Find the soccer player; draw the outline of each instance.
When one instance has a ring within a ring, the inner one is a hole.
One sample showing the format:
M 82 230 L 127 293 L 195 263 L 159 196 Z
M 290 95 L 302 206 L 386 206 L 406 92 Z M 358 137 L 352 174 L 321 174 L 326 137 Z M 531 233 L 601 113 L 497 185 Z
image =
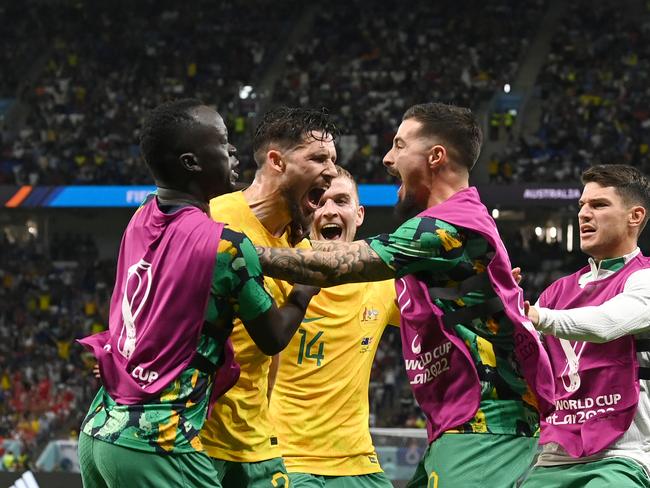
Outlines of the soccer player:
M 265 274 L 288 280 L 326 286 L 357 281 L 373 281 L 394 278 L 400 310 L 402 343 L 408 378 L 427 420 L 430 445 L 409 486 L 512 486 L 530 465 L 536 451 L 539 411 L 548 412 L 553 398 L 549 361 L 530 322 L 523 314 L 523 297 L 511 274 L 510 262 L 494 223 L 473 187 L 468 186 L 469 173 L 478 158 L 482 137 L 477 122 L 468 109 L 435 103 L 412 106 L 405 114 L 384 163 L 390 173 L 401 178 L 397 210 L 404 215 L 419 214 L 403 223 L 394 233 L 351 243 L 312 243 L 315 250 L 257 248 Z
M 578 214 L 581 250 L 589 256 L 588 265 L 577 272 L 555 282 L 541 294 L 536 307 L 530 307 L 528 313 L 537 329 L 546 334 L 545 341 L 552 363 L 556 387 L 556 411 L 542 421 L 540 442 L 544 448 L 524 486 L 528 488 L 588 486 L 593 488 L 626 487 L 650 487 L 650 340 L 650 260 L 641 254 L 637 241 L 647 221 L 650 207 L 650 181 L 638 169 L 623 165 L 602 165 L 589 168 L 583 174 L 584 189 L 579 202 L 580 209 Z
M 210 205 L 213 212 L 220 219 L 242 231 L 257 245 L 286 247 L 300 242 L 310 226 L 322 195 L 336 175 L 335 163 L 334 128 L 324 112 L 298 108 L 280 108 L 267 113 L 256 130 L 253 143 L 254 158 L 258 166 L 254 181 L 247 189 L 213 199 Z M 225 487 L 250 487 L 289 486 L 286 469 L 282 460 L 276 430 L 269 415 L 268 402 L 269 387 L 268 378 L 271 361 L 251 339 L 247 330 L 237 320 L 231 335 L 236 358 L 241 367 L 241 375 L 236 385 L 222 397 L 214 409 L 201 434 L 206 451 L 212 459 Z M 278 304 L 284 303 L 292 287 L 283 281 L 268 278 L 264 282 Z
M 276 354 L 285 346 L 301 322 L 308 302 L 317 289 L 294 287 L 283 309 L 278 309 L 264 287 L 260 266 L 253 245 L 246 237 L 209 218 L 209 199 L 233 189 L 236 162 L 223 120 L 217 112 L 196 100 L 189 99 L 165 103 L 152 111 L 142 128 L 141 149 L 146 163 L 158 188 L 133 215 L 122 239 L 110 312 L 109 330 L 81 340 L 97 357 L 103 385 L 94 399 L 82 426 L 79 442 L 79 454 L 83 484 L 86 488 L 139 486 L 192 487 L 220 487 L 214 467 L 202 447 L 198 434 L 216 397 L 236 381 L 237 371 L 228 340 L 234 315 L 238 316 L 264 354 Z
M 379 464 L 369 431 L 368 388 L 372 363 L 382 334 L 387 324 L 398 325 L 399 317 L 393 280 L 347 284 L 322 290 L 310 303 L 303 323 L 287 348 L 282 352 L 270 404 L 270 413 L 278 432 L 282 453 L 292 487 L 393 487 Z M 360 206 L 356 184 L 348 171 L 337 166 L 338 175 L 321 198 L 312 227 L 310 238 L 330 242 L 353 242 L 357 228 L 363 223 L 364 208 Z

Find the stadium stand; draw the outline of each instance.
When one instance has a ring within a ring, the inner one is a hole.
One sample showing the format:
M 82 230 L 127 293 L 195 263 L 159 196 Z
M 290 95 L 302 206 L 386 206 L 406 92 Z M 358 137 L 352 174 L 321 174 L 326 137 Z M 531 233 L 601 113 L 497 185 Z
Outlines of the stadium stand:
M 1 233 L 0 241 L 0 447 L 7 440 L 18 442 L 18 449 L 5 449 L 2 455 L 9 456 L 4 464 L 5 470 L 17 470 L 34 460 L 34 456 L 52 436 L 69 435 L 70 429 L 77 430 L 96 387 L 90 371 L 92 364 L 86 362 L 76 339 L 106 327 L 108 312 L 108 302 L 113 283 L 114 263 L 98 261 L 96 247 L 89 237 L 65 236 L 52 242 L 52 253 L 45 249 L 37 242 L 11 242 Z M 18 450 L 22 454 L 11 458 L 10 454 Z
M 5 182 L 20 184 L 118 184 L 151 183 L 146 170 L 139 162 L 138 131 L 144 113 L 167 98 L 194 96 L 217 106 L 222 113 L 227 114 L 232 139 L 236 143 L 246 131 L 248 103 L 239 97 L 240 88 L 258 79 L 272 56 L 277 31 L 287 31 L 299 9 L 295 9 L 296 2 L 257 2 L 253 9 L 244 1 L 184 3 L 148 0 L 144 2 L 53 2 L 38 8 L 49 42 L 44 69 L 33 86 L 26 91 L 25 100 L 29 107 L 27 122 L 15 140 L 4 146 L 2 157 Z M 247 161 L 247 146 L 244 142 L 240 147 L 243 163 Z
M 630 9 L 623 9 L 616 2 L 572 2 L 552 40 L 550 52 L 536 82 L 542 108 L 534 125 L 539 127 L 534 133 L 524 133 L 520 140 L 512 143 L 498 159 L 512 166 L 514 174 L 510 181 L 544 181 L 555 182 L 578 179 L 584 169 L 594 163 L 619 163 L 636 165 L 646 172 L 650 171 L 650 142 L 647 136 L 650 125 L 650 91 L 646 85 L 650 71 L 650 12 L 632 18 Z
M 535 32 L 534 25 L 544 8 L 544 2 L 521 2 L 502 0 L 486 4 L 472 0 L 410 4 L 378 4 L 368 0 L 336 1 L 316 16 L 303 41 L 298 43 L 288 55 L 286 72 L 277 82 L 274 92 L 274 103 L 328 107 L 343 132 L 339 142 L 340 158 L 358 181 L 378 183 L 392 180 L 384 171 L 376 171 L 391 144 L 394 132 L 405 109 L 414 104 L 429 100 L 443 101 L 479 109 L 505 81 L 513 77 L 531 36 Z M 454 12 L 464 12 L 461 18 Z

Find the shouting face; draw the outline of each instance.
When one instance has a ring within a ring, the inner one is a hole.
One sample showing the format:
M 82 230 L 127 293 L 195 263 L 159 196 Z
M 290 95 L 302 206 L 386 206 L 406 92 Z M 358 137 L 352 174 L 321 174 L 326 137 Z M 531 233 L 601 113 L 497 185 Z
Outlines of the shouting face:
M 314 221 L 312 225 L 312 237 L 318 240 L 337 240 L 349 242 L 353 241 L 358 227 L 362 224 L 364 216 L 364 209 L 359 205 L 357 193 L 354 183 L 347 176 L 339 176 L 333 180 L 330 186 L 321 197 L 319 207 L 315 212 Z
M 398 191 L 398 202 L 396 209 L 399 216 L 410 217 L 427 208 L 430 190 L 426 185 L 428 178 L 427 163 L 431 142 L 420 134 L 421 123 L 414 119 L 407 119 L 401 123 L 394 138 L 392 147 L 384 158 L 383 163 L 389 173 L 401 179 L 401 185 Z
M 319 207 L 319 201 L 337 174 L 335 166 L 336 154 L 333 138 L 318 131 L 305 137 L 302 143 L 281 153 L 285 164 L 285 171 L 283 177 L 282 192 L 288 204 L 293 222 L 304 229 L 308 229 L 314 217 L 314 213 Z

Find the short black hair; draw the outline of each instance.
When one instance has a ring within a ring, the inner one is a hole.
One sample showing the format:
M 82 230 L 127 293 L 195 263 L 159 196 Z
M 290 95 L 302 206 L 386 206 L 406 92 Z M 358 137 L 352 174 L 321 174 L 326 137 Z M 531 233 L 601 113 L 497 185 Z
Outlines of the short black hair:
M 638 169 L 632 166 L 619 164 L 604 164 L 592 166 L 584 171 L 581 178 L 583 184 L 593 182 L 598 184 L 603 187 L 613 187 L 627 205 L 640 205 L 646 209 L 646 216 L 643 224 L 640 231 L 642 231 L 650 216 L 650 180 Z
M 464 166 L 471 171 L 479 157 L 483 138 L 482 132 L 477 120 L 470 109 L 441 103 L 432 102 L 415 105 L 409 108 L 405 113 L 402 120 L 414 119 L 422 124 L 421 135 L 439 137 L 456 152 L 458 158 L 455 162 Z
M 188 98 L 165 102 L 153 109 L 147 116 L 141 129 L 140 142 L 140 149 L 145 162 L 155 176 L 157 175 L 164 176 L 165 168 L 170 159 L 176 159 L 179 140 L 179 136 L 183 131 L 201 124 L 189 113 L 194 109 L 205 104 L 197 99 Z
M 318 110 L 303 108 L 292 108 L 283 106 L 274 109 L 266 113 L 257 127 L 253 139 L 253 154 L 258 167 L 261 167 L 264 162 L 264 155 L 270 143 L 276 143 L 287 148 L 294 147 L 302 143 L 309 137 L 314 137 L 312 132 L 320 132 L 325 140 L 330 138 L 335 139 L 338 135 L 336 125 L 330 120 L 328 112 L 325 108 Z

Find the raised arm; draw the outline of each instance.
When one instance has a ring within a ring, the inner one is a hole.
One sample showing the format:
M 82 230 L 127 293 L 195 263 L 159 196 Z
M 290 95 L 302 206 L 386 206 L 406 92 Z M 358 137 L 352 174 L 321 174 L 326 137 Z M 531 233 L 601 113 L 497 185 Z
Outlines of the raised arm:
M 383 280 L 395 277 L 395 273 L 365 241 L 355 241 L 351 243 L 344 243 L 328 244 L 321 241 L 315 245 L 316 250 L 309 250 L 282 248 L 271 248 L 257 247 L 258 254 L 264 274 L 291 282 L 303 283 L 321 287 L 326 287 L 345 283 Z

